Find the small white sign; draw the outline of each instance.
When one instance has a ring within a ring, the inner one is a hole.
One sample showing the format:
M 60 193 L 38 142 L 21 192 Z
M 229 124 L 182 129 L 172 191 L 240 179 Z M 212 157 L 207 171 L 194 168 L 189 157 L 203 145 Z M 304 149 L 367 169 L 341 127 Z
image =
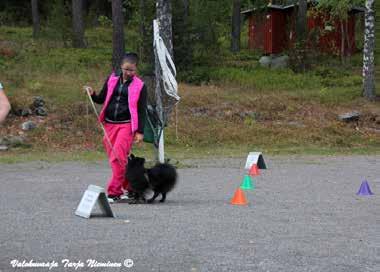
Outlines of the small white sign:
M 89 185 L 88 189 L 85 192 L 75 212 L 76 215 L 86 218 L 90 218 L 91 214 L 92 211 L 96 203 L 98 202 L 100 208 L 105 216 L 112 217 L 114 217 L 114 215 L 109 204 L 108 200 L 106 196 L 103 188 L 98 186 L 93 185 Z
M 258 168 L 261 169 L 267 169 L 264 159 L 261 152 L 250 152 L 248 155 L 246 162 L 245 169 L 249 169 L 251 168 L 253 164 L 257 164 Z

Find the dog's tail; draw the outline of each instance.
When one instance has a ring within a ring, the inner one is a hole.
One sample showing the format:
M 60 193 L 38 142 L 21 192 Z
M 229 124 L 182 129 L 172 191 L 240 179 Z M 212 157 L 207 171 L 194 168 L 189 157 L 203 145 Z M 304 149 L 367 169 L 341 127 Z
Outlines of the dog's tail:
M 152 187 L 155 188 L 159 188 L 160 191 L 167 192 L 171 191 L 175 186 L 176 185 L 178 176 L 175 167 L 167 163 L 158 163 L 152 168 L 148 170 L 149 182 L 150 182 Z

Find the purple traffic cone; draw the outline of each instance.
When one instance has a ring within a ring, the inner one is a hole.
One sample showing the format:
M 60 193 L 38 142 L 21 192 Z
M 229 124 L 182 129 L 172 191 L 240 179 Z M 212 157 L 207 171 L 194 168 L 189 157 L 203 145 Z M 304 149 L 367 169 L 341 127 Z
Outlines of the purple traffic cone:
M 372 191 L 371 190 L 367 180 L 364 180 L 361 185 L 359 191 L 358 190 L 357 195 L 365 195 L 363 196 L 373 195 Z

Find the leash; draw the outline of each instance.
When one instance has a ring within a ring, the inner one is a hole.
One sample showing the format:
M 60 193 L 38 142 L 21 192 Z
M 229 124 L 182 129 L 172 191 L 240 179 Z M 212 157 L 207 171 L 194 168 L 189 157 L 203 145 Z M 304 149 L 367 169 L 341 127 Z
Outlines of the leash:
M 91 96 L 89 92 L 88 87 L 85 87 L 87 95 L 89 99 L 95 114 L 97 118 L 98 122 L 100 125 L 102 129 L 104 134 L 107 141 L 107 142 L 111 148 L 111 150 L 118 161 L 121 167 L 122 166 L 123 166 L 120 159 L 119 158 L 116 153 L 111 142 L 107 133 L 102 123 L 102 122 L 99 121 L 99 116 L 94 103 L 92 100 Z M 128 154 L 128 158 L 130 155 L 131 154 Z

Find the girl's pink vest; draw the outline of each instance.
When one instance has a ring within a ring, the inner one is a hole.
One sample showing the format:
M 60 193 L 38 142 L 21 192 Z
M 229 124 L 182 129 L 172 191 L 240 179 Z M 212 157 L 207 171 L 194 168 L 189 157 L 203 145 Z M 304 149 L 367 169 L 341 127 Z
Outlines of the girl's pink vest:
M 134 76 L 131 83 L 128 87 L 128 100 L 129 108 L 131 116 L 131 123 L 132 133 L 135 133 L 138 128 L 138 102 L 140 95 L 142 89 L 144 84 L 142 80 L 136 76 Z M 120 79 L 120 77 L 112 73 L 108 80 L 107 87 L 107 94 L 106 99 L 99 116 L 99 121 L 104 123 L 105 119 L 105 111 L 110 101 L 115 88 L 117 84 Z

